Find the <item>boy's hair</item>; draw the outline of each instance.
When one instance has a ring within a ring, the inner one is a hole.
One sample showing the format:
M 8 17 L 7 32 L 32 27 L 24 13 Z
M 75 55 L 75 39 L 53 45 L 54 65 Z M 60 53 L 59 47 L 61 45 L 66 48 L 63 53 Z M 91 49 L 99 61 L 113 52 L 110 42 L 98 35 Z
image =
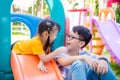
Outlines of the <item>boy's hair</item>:
M 86 42 L 85 43 L 81 48 L 85 47 L 90 41 L 92 37 L 92 36 L 89 29 L 87 27 L 81 26 L 74 26 L 72 30 L 73 30 L 74 33 L 77 32 L 79 36 L 80 39 L 83 39 L 81 40 Z
M 41 21 L 38 27 L 38 34 L 41 35 L 44 31 L 48 31 L 48 33 L 49 35 L 51 31 L 55 29 L 59 29 L 57 30 L 60 31 L 60 25 L 52 20 L 50 19 L 45 19 Z M 50 48 L 51 43 L 50 45 L 50 36 L 48 36 L 48 38 L 45 44 L 44 48 L 45 52 L 49 46 Z

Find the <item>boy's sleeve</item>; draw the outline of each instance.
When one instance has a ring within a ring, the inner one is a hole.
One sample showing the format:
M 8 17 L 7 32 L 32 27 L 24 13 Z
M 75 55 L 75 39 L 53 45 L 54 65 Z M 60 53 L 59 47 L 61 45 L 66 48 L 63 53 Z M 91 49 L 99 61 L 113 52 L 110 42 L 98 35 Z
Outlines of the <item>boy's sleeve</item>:
M 85 51 L 84 51 L 79 54 L 83 55 L 87 55 L 95 59 L 99 56 L 98 55 Z
M 109 59 L 107 57 L 95 54 L 91 53 L 88 54 L 93 58 L 100 60 L 104 60 L 108 62 L 109 64 Z
M 98 56 L 98 60 L 105 60 L 108 64 L 110 62 L 108 58 L 104 56 Z

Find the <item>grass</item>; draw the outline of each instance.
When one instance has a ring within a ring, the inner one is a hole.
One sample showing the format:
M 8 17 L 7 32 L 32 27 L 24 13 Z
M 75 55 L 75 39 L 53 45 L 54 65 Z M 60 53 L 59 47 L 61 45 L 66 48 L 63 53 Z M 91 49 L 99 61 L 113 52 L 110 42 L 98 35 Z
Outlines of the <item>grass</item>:
M 118 66 L 118 64 L 116 62 L 112 63 L 111 61 L 110 65 L 112 68 L 117 78 L 117 80 L 120 80 L 120 66 Z

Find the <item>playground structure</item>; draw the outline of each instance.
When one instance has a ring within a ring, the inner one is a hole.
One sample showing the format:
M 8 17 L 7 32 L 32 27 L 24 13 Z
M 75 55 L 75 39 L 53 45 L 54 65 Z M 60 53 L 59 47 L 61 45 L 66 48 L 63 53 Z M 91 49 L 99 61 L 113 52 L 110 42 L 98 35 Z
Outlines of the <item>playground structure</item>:
M 115 47 L 119 48 L 118 44 L 119 46 L 119 40 L 118 40 L 120 36 L 119 34 L 120 30 L 117 24 L 114 20 L 115 17 L 114 12 L 112 8 L 103 8 L 105 9 L 101 9 L 99 13 L 99 22 L 94 19 L 92 19 L 92 22 L 94 26 L 93 27 L 94 29 L 97 28 L 97 31 L 95 31 L 94 36 L 97 36 L 100 44 L 101 44 L 101 48 L 99 53 L 98 51 L 99 56 L 100 54 L 101 56 L 103 49 L 105 45 L 107 49 L 111 54 L 112 56 L 110 58 L 112 63 L 114 60 L 114 58 L 116 62 L 120 65 L 120 63 L 119 59 L 120 61 L 119 52 L 116 52 L 114 48 L 117 48 Z M 111 14 L 111 18 L 109 20 L 108 15 Z M 102 14 L 104 14 L 104 18 L 102 19 L 102 16 L 101 18 Z M 97 43 L 96 41 L 97 45 L 99 45 L 98 42 Z M 113 45 L 116 44 L 116 46 Z M 103 20 L 104 21 L 100 21 L 102 20 Z M 116 43 L 113 43 L 114 42 Z
M 10 54 L 10 27 L 7 26 L 10 26 L 10 13 L 6 11 L 7 13 L 5 18 L 4 15 L 6 14 L 0 14 L 0 17 L 3 16 L 1 19 L 0 26 L 5 26 L 1 28 L 2 30 L 2 36 L 0 33 L 0 38 L 2 38 L 0 44 L 2 44 L 1 51 L 1 56 L 0 61 L 6 61 L 3 63 L 4 62 L 0 62 L 1 63 L 2 63 L 0 67 L 0 80 L 6 80 L 10 79 L 11 80 L 13 79 L 12 72 L 13 70 L 13 72 L 15 80 L 29 80 L 27 79 L 33 80 L 33 79 L 37 80 L 41 79 L 46 80 L 63 80 L 59 70 L 56 64 L 53 60 L 46 64 L 46 66 L 49 66 L 50 71 L 47 75 L 43 74 L 38 70 L 36 68 L 37 65 L 39 60 L 37 56 L 25 55 L 17 55 L 13 52 Z M 119 55 L 120 43 L 120 32 L 117 25 L 116 24 L 113 20 L 111 20 L 104 22 L 99 22 L 93 19 L 92 20 L 92 24 L 94 24 L 97 28 L 97 29 L 101 36 L 103 40 L 103 41 L 107 48 L 110 52 L 112 56 L 116 61 L 120 66 L 120 59 Z M 53 46 L 53 50 L 58 47 L 64 45 L 64 34 L 65 27 L 64 29 L 65 21 L 65 17 L 63 8 L 61 3 L 60 0 L 46 0 L 50 10 L 50 17 L 58 22 L 61 26 L 61 31 L 58 35 L 58 37 Z M 25 19 L 24 22 L 29 28 L 31 32 L 31 37 L 34 36 L 35 33 L 34 33 L 36 29 L 31 27 L 33 26 L 32 25 L 29 19 Z M 37 17 L 37 20 L 35 24 L 33 24 L 33 25 L 37 25 L 35 27 L 37 26 L 40 21 L 42 19 L 38 19 Z M 13 21 L 24 21 L 20 19 L 18 20 L 16 20 L 17 17 L 12 20 Z M 111 34 L 111 30 L 113 35 L 113 36 L 108 35 Z M 11 55 L 11 66 L 10 64 L 10 57 Z M 5 29 L 6 33 L 4 34 L 3 30 L 4 31 Z M 11 67 L 12 65 L 12 71 L 11 72 Z M 9 4 L 12 2 L 10 0 Z M 2 47 L 3 47 L 7 47 L 3 49 Z M 51 4 L 49 3 L 53 3 L 53 5 Z M 68 27 L 65 29 L 69 29 Z M 115 38 L 116 40 L 116 41 L 114 40 Z M 8 5 L 9 6 L 10 8 L 10 5 Z M 29 18 L 31 17 L 27 17 Z M 7 42 L 6 40 L 7 38 Z M 93 49 L 92 51 L 94 51 Z M 16 71 L 17 69 L 17 73 Z M 58 9 L 59 8 L 61 9 Z M 60 12 L 62 13 L 59 13 Z M 56 14 L 58 15 L 55 15 Z M 27 20 L 29 21 L 26 21 Z M 96 33 L 96 30 L 95 31 Z
M 1 51 L 0 66 L 0 80 L 13 80 L 13 76 L 11 68 L 11 63 L 10 65 L 11 57 L 10 59 L 11 54 L 10 49 L 11 42 L 10 44 L 11 33 L 10 35 L 11 30 L 9 26 L 10 26 L 11 19 L 10 10 L 11 5 L 12 1 L 13 0 L 9 0 L 7 3 L 4 1 L 0 2 L 1 6 L 0 5 L 1 10 L 3 7 L 6 8 L 1 14 L 0 12 L 0 26 L 3 26 L 1 27 L 0 28 L 1 28 L 0 39 L 1 37 L 0 42 L 1 46 L 0 47 Z M 55 41 L 52 47 L 52 51 L 53 50 L 58 47 L 61 46 L 65 45 L 64 44 L 64 31 L 65 19 L 64 10 L 60 1 L 61 0 L 46 0 L 47 3 L 49 7 L 50 13 L 50 18 L 54 19 L 54 20 L 60 24 L 61 28 L 61 30 L 58 35 L 59 36 Z M 35 34 L 33 31 L 33 35 L 31 32 L 31 37 Z M 2 4 L 4 4 L 9 4 L 6 6 Z M 47 78 L 51 77 L 51 75 L 48 77 Z M 22 77 L 24 78 L 24 74 Z M 29 25 L 29 24 L 30 23 L 26 24 Z M 6 31 L 6 33 L 3 32 Z M 60 11 L 61 13 L 58 12 Z M 28 67 L 27 65 L 26 67 Z M 56 78 L 55 80 L 57 80 Z M 52 3 L 54 4 L 51 4 Z M 58 15 L 55 15 L 56 14 Z M 3 61 L 5 62 L 2 62 Z M 44 77 L 43 78 L 44 80 Z
M 97 27 L 100 34 L 105 45 L 107 49 L 115 60 L 119 65 L 120 67 L 120 58 L 119 54 L 120 42 L 120 29 L 119 29 L 117 24 L 115 24 L 117 23 L 112 20 L 108 20 L 104 22 L 100 22 L 99 24 L 96 22 L 95 21 L 95 25 L 99 25 L 97 26 L 95 27 Z
M 110 20 L 114 20 L 115 18 L 115 14 L 113 9 L 108 7 L 109 8 L 104 8 L 99 11 L 99 16 L 98 14 L 99 21 L 106 21 L 110 19 Z M 103 40 L 102 42 L 102 38 L 101 38 L 99 33 L 97 32 L 99 31 L 93 33 L 95 34 L 93 35 L 97 36 L 100 44 L 101 46 L 101 48 L 98 54 L 101 55 L 104 47 L 105 46 Z M 114 60 L 111 55 L 110 60 L 111 58 L 111 62 L 114 62 Z M 95 28 L 94 26 L 93 28 Z M 98 35 L 96 35 L 96 34 L 97 34 Z
M 54 60 L 51 61 L 45 64 L 48 68 L 49 70 L 49 72 L 47 74 L 43 73 L 42 72 L 38 70 L 37 66 L 39 62 L 39 60 L 38 56 L 30 55 L 21 55 L 23 56 L 19 55 L 15 55 L 17 54 L 13 52 L 11 54 L 11 65 L 14 76 L 14 79 L 17 80 L 62 80 L 64 79 L 60 76 L 62 76 Z

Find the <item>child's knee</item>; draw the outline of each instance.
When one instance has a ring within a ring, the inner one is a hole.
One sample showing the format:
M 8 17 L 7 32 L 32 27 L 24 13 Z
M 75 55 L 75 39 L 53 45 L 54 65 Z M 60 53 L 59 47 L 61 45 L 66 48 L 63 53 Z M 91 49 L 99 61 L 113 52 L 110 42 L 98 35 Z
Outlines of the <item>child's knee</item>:
M 83 61 L 77 60 L 73 62 L 71 66 L 73 68 L 85 68 L 85 63 Z

